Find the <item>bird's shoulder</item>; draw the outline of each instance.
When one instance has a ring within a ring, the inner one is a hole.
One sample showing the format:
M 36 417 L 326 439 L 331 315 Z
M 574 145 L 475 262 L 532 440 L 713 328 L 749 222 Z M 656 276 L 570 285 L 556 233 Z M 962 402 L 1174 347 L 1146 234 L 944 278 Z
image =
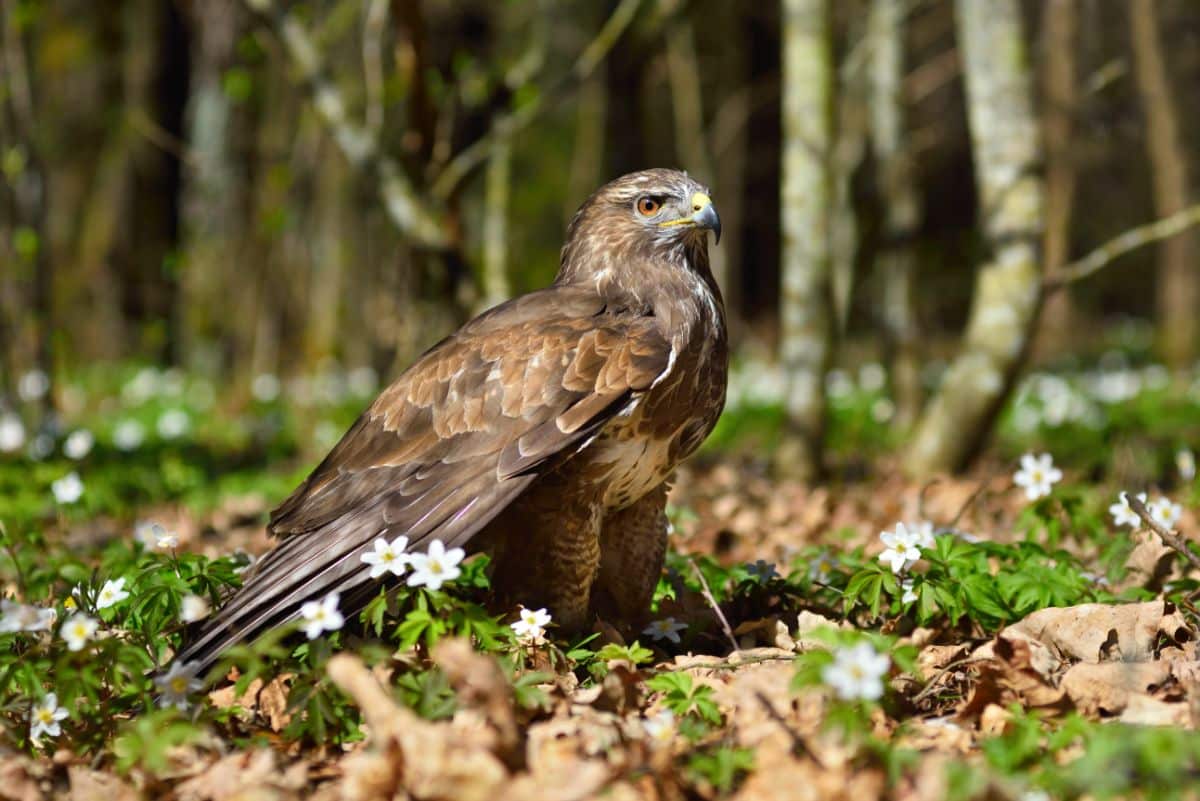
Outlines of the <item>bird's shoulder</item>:
M 314 521 L 311 512 L 337 494 L 366 492 L 378 484 L 354 477 L 387 473 L 388 487 L 422 484 L 424 477 L 488 463 L 498 480 L 542 469 L 614 415 L 629 398 L 650 388 L 672 363 L 671 342 L 649 310 L 620 304 L 574 287 L 553 287 L 525 295 L 485 312 L 431 348 L 379 395 L 305 482 L 272 515 L 271 528 L 278 533 L 310 529 Z M 347 496 L 330 505 L 329 513 L 370 499 Z

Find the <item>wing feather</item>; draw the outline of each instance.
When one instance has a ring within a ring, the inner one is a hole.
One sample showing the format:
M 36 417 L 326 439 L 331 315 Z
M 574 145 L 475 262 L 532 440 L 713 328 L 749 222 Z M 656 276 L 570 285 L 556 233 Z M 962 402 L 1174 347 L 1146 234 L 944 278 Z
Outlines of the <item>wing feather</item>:
M 302 603 L 335 590 L 361 597 L 370 580 L 359 558 L 377 537 L 407 536 L 417 550 L 436 537 L 450 546 L 464 545 L 540 475 L 569 457 L 638 394 L 650 388 L 671 362 L 671 349 L 654 318 L 633 310 L 608 308 L 596 295 L 576 289 L 555 287 L 518 298 L 483 314 L 430 350 L 378 397 L 298 489 L 273 512 L 268 528 L 284 540 L 266 556 L 244 586 L 181 656 L 210 663 L 227 645 L 294 617 Z

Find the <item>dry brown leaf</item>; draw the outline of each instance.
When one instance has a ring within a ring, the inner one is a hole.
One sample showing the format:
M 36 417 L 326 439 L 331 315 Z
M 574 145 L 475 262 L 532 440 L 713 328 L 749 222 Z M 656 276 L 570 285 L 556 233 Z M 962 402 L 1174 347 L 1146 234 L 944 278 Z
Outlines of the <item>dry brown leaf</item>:
M 1157 592 L 1170 574 L 1174 562 L 1175 552 L 1163 543 L 1157 535 L 1149 531 L 1135 533 L 1133 540 L 1136 544 L 1126 561 L 1127 574 L 1116 589 L 1120 590 L 1132 587 L 1141 587 Z
M 84 765 L 70 765 L 67 770 L 70 789 L 69 801 L 136 801 L 140 797 L 137 791 L 112 773 L 104 773 L 91 769 Z
M 0 760 L 0 799 L 7 801 L 40 801 L 48 796 L 43 794 L 43 786 L 48 792 L 51 787 L 47 762 L 35 761 L 22 756 L 10 755 L 1 755 Z
M 488 746 L 511 766 L 518 764 L 519 734 L 514 709 L 511 686 L 495 658 L 475 651 L 469 641 L 461 638 L 449 638 L 438 643 L 431 654 L 435 663 L 442 669 L 464 706 L 479 710 L 495 734 L 493 743 Z
M 1155 687 L 1160 686 L 1170 678 L 1171 668 L 1166 662 L 1157 661 L 1153 662 L 1129 662 L 1079 663 L 1070 668 L 1063 677 L 1061 686 L 1078 710 L 1087 715 L 1108 717 L 1119 715 L 1124 712 L 1134 696 L 1150 695 Z
M 1008 639 L 1002 632 L 991 644 L 991 657 L 978 664 L 979 677 L 969 698 L 957 715 L 961 719 L 977 717 L 991 704 L 1007 705 L 1016 702 L 1026 707 L 1064 712 L 1070 705 L 1062 690 L 1053 686 L 1043 666 L 1037 665 L 1035 644 L 1023 638 Z
M 505 766 L 483 743 L 446 723 L 431 723 L 398 705 L 357 657 L 343 653 L 330 658 L 327 668 L 328 676 L 361 708 L 368 730 L 368 748 L 346 758 L 342 792 L 346 799 L 392 799 L 401 788 L 417 798 L 433 801 L 491 801 L 502 793 L 510 778 Z
M 1057 653 L 1078 660 L 1092 662 L 1113 660 L 1144 661 L 1153 659 L 1160 634 L 1172 641 L 1181 642 L 1193 639 L 1194 635 L 1182 615 L 1172 606 L 1161 600 L 1130 604 L 1087 604 L 1070 607 L 1041 609 L 1004 630 L 1001 635 L 1013 640 L 1013 635 L 1023 636 L 1047 645 Z
M 281 771 L 276 753 L 266 748 L 234 753 L 217 760 L 201 773 L 179 784 L 176 790 L 179 801 L 224 801 L 228 799 L 258 799 L 295 798 L 297 792 L 303 790 L 307 783 L 307 766 L 302 762 L 295 763 Z

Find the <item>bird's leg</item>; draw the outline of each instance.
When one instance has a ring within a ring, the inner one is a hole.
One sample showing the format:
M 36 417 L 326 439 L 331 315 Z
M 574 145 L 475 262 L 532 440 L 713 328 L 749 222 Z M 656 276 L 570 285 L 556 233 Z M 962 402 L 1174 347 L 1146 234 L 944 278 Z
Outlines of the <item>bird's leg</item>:
M 664 483 L 629 506 L 606 516 L 601 526 L 599 574 L 592 592 L 592 608 L 604 619 L 619 620 L 627 630 L 636 630 L 647 616 L 655 587 L 662 570 L 667 545 L 668 523 L 665 510 L 668 485 Z
M 547 476 L 495 520 L 489 535 L 501 544 L 495 550 L 493 581 L 500 599 L 507 604 L 521 604 L 529 608 L 548 607 L 560 631 L 581 632 L 589 626 L 589 594 L 599 566 L 601 509 L 599 499 L 590 487 L 585 493 L 572 492 L 572 483 L 557 476 Z

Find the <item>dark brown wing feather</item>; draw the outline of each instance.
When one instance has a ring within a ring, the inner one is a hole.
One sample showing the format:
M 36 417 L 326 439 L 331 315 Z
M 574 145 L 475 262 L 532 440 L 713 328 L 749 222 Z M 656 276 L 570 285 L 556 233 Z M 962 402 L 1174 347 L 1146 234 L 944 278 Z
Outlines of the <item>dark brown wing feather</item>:
M 284 540 L 262 560 L 247 582 L 180 657 L 208 662 L 230 644 L 293 617 L 302 603 L 333 591 L 352 592 L 371 582 L 359 558 L 376 537 L 409 536 L 410 547 L 420 550 L 435 537 L 450 547 L 464 544 L 521 493 L 539 475 L 569 457 L 637 393 L 646 390 L 668 368 L 670 349 L 654 318 L 636 312 L 607 308 L 598 296 L 578 289 L 554 287 L 516 299 L 480 316 L 427 352 L 372 404 L 303 484 L 272 513 L 269 529 Z

